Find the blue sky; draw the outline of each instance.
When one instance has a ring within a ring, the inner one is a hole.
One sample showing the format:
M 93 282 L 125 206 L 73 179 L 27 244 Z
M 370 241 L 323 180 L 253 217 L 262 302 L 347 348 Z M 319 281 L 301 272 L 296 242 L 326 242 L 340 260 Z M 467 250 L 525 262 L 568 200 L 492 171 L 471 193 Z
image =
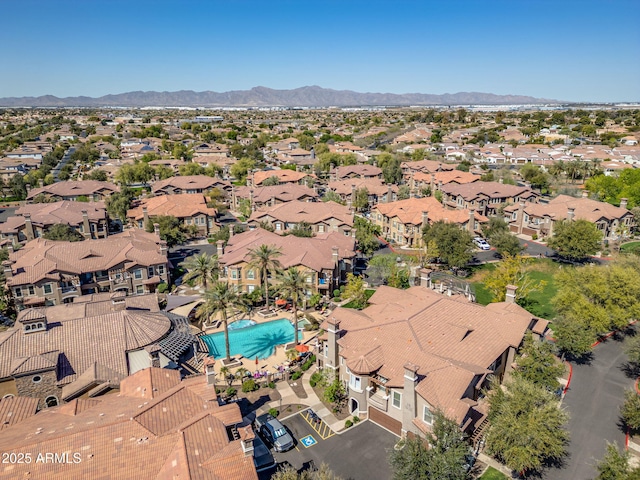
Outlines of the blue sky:
M 172 91 L 177 90 L 242 90 L 261 85 L 279 90 L 310 85 L 363 92 L 422 93 L 451 93 L 469 91 L 525 95 L 571 101 L 640 101 L 640 0 L 445 0 L 435 1 L 285 0 L 172 0 L 0 0 L 0 97 L 52 95 L 61 96 L 94 96 L 138 90 Z

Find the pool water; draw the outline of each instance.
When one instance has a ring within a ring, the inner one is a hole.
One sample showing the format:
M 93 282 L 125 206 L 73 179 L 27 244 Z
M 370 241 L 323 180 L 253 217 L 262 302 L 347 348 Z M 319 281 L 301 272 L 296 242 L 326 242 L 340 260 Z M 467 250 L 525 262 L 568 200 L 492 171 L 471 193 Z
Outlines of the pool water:
M 266 322 L 240 328 L 231 328 L 235 321 L 229 327 L 230 356 L 240 355 L 250 359 L 257 357 L 261 360 L 273 355 L 276 346 L 294 341 L 294 328 L 288 319 L 280 319 Z M 213 334 L 207 335 L 201 337 L 208 347 L 210 354 L 216 359 L 226 357 L 224 331 Z
M 234 330 L 239 329 L 250 327 L 256 325 L 256 322 L 252 320 L 248 319 L 242 319 L 233 322 L 228 325 L 228 329 L 230 330 Z

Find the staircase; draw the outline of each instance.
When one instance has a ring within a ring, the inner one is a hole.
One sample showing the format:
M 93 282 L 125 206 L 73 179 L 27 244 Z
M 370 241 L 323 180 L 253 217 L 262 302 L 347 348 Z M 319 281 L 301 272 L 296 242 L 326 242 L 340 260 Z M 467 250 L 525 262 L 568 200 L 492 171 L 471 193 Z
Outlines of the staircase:
M 483 438 L 489 425 L 489 421 L 487 416 L 484 416 L 483 420 L 479 424 L 470 438 L 473 445 L 474 450 L 477 450 L 479 445 Z

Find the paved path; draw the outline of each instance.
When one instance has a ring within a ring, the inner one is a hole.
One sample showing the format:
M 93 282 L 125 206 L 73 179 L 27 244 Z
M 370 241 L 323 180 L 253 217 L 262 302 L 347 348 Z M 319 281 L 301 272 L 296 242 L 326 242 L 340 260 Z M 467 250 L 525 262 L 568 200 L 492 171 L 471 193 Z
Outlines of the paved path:
M 568 427 L 571 434 L 571 442 L 569 446 L 569 457 L 564 468 L 551 470 L 545 473 L 544 478 L 550 480 L 581 480 L 594 479 L 597 473 L 594 465 L 604 456 L 606 442 L 617 442 L 618 446 L 624 446 L 625 435 L 618 426 L 620 406 L 623 402 L 625 389 L 632 388 L 634 380 L 625 375 L 621 367 L 628 361 L 622 350 L 622 342 L 610 339 L 594 348 L 594 356 L 591 365 L 573 365 L 573 374 L 569 389 L 563 401 L 563 405 L 570 415 Z

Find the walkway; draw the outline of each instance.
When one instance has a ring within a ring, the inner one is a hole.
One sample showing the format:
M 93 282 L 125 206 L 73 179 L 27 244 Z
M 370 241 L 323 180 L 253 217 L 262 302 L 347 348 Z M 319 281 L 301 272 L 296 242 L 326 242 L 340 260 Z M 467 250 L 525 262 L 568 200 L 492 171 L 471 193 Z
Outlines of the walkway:
M 279 409 L 281 405 L 301 404 L 311 408 L 335 433 L 344 429 L 345 420 L 338 420 L 328 408 L 321 401 L 309 383 L 309 379 L 315 369 L 313 368 L 305 372 L 303 376 L 296 381 L 289 380 L 289 382 L 281 381 L 276 384 L 276 387 L 281 396 L 281 400 L 269 402 L 260 407 L 255 413 L 256 416 L 267 412 L 272 408 Z M 302 385 L 308 398 L 299 398 L 290 385 L 295 382 Z
M 571 436 L 571 441 L 568 449 L 569 453 L 564 468 L 548 470 L 543 478 L 557 480 L 590 479 L 597 475 L 595 465 L 604 456 L 606 442 L 615 442 L 622 448 L 625 442 L 625 435 L 618 425 L 619 419 L 619 410 L 624 401 L 624 390 L 633 387 L 634 379 L 627 377 L 622 368 L 627 359 L 622 349 L 622 343 L 611 338 L 593 349 L 594 358 L 591 364 L 573 365 L 573 373 L 569 389 L 563 401 L 563 406 L 570 415 L 568 426 Z

